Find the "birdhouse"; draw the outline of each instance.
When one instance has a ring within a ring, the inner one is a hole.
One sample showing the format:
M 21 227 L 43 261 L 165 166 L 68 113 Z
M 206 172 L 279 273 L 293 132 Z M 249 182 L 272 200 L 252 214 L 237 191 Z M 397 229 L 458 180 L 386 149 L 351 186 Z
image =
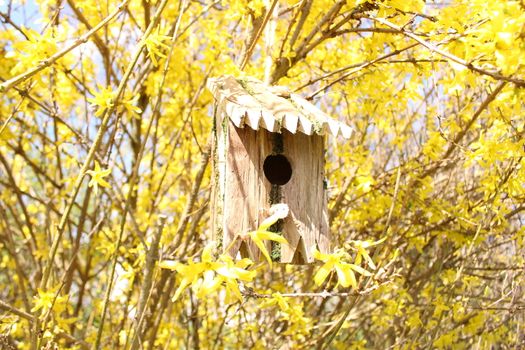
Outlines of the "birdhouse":
M 229 253 L 233 257 L 242 256 L 259 262 L 263 257 L 257 246 L 246 237 L 246 233 L 257 230 L 262 221 L 269 217 L 272 206 L 276 204 L 285 204 L 288 208 L 288 215 L 276 223 L 269 229 L 285 237 L 288 245 L 266 240 L 267 248 L 273 260 L 283 263 L 303 264 L 313 262 L 312 249 L 316 248 L 323 253 L 330 252 L 330 235 L 328 223 L 327 192 L 324 170 L 325 159 L 324 134 L 349 138 L 352 132 L 350 127 L 329 117 L 308 101 L 282 87 L 270 87 L 253 78 L 235 78 L 230 75 L 208 80 L 208 87 L 216 101 L 214 108 L 212 197 L 212 237 L 221 251 Z

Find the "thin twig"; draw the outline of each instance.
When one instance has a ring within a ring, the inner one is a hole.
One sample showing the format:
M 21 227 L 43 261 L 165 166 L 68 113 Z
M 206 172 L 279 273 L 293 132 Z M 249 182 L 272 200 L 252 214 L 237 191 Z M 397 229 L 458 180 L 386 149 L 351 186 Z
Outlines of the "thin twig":
M 159 244 L 166 221 L 166 216 L 160 216 L 158 221 L 157 228 L 153 236 L 151 244 L 146 256 L 146 260 L 144 268 L 144 280 L 140 292 L 140 298 L 137 307 L 137 311 L 135 329 L 131 347 L 131 350 L 136 350 L 139 346 L 139 342 L 143 332 L 142 327 L 146 306 L 151 293 L 153 281 L 153 274 L 155 270 L 155 264 L 159 257 Z
M 312 94 L 309 98 L 311 99 L 320 92 L 325 90 L 333 85 L 339 81 L 344 79 L 353 74 L 378 62 L 390 57 L 397 55 L 414 47 L 418 44 L 412 44 L 401 49 L 390 52 L 374 59 L 369 61 L 359 63 L 346 66 L 325 74 L 319 77 L 309 81 L 294 90 L 296 92 L 310 85 L 334 75 L 347 70 L 354 68 L 352 71 L 348 72 L 336 80 L 321 88 Z
M 43 60 L 35 67 L 8 80 L 0 85 L 0 92 L 4 92 L 8 90 L 12 87 L 28 79 L 42 70 L 50 66 L 55 62 L 66 54 L 80 45 L 87 42 L 92 35 L 107 24 L 118 15 L 120 14 L 130 0 L 126 0 L 117 6 L 116 10 L 107 17 L 91 30 L 78 38 L 69 46 L 58 52 L 48 58 Z
M 7 303 L 1 300 L 0 301 L 0 309 L 11 313 L 27 320 L 34 323 L 34 316 Z M 87 342 L 78 339 L 67 333 L 61 331 L 57 333 L 57 336 L 80 346 L 84 349 L 89 349 L 89 346 Z
M 147 130 L 145 138 L 142 144 L 134 166 L 129 184 L 129 189 L 125 204 L 124 213 L 121 214 L 120 226 L 112 262 L 109 279 L 104 298 L 102 312 L 96 340 L 93 346 L 93 350 L 99 350 L 101 347 L 101 339 L 107 310 L 114 281 L 119 249 L 122 242 L 123 235 L 127 214 L 131 205 L 131 199 L 133 196 L 133 189 L 137 180 L 140 161 L 142 157 L 150 130 L 155 116 L 153 115 L 150 120 Z M 160 21 L 160 16 L 162 12 L 167 4 L 168 0 L 163 0 L 159 5 L 155 14 L 150 24 L 144 34 L 139 47 L 128 69 L 130 73 L 137 62 L 145 45 L 145 41 Z
M 324 299 L 334 297 L 347 297 L 352 296 L 367 295 L 378 289 L 380 286 L 385 285 L 392 282 L 388 281 L 379 285 L 375 285 L 371 287 L 364 290 L 358 290 L 350 292 L 330 292 L 326 291 L 318 292 L 308 292 L 286 293 L 279 293 L 280 297 L 297 298 L 310 298 L 319 297 Z M 246 289 L 240 292 L 242 295 L 248 298 L 254 298 L 258 299 L 263 298 L 273 298 L 273 294 L 258 293 L 251 289 Z
M 507 83 L 505 81 L 501 81 L 496 87 L 483 101 L 477 109 L 467 124 L 456 136 L 447 149 L 442 157 L 441 161 L 448 159 L 450 156 L 458 146 L 463 138 L 464 138 L 468 131 L 479 117 L 483 111 L 485 111 L 492 101 L 494 101 L 498 94 L 500 93 Z M 438 162 L 438 164 L 428 169 L 417 178 L 424 178 L 433 175 L 440 167 Z
M 201 159 L 200 166 L 198 170 L 195 178 L 194 183 L 187 201 L 181 218 L 178 225 L 176 232 L 176 237 L 177 241 L 173 245 L 173 251 L 169 255 L 173 254 L 177 250 L 180 245 L 182 241 L 183 235 L 189 221 L 201 184 L 204 177 L 204 174 L 210 159 L 211 151 L 211 135 L 208 140 L 207 145 L 204 151 L 201 155 Z
M 325 332 L 326 337 L 327 335 L 327 340 L 321 344 L 321 349 L 325 349 L 333 340 L 343 325 L 346 319 L 357 302 L 360 295 L 356 295 L 352 300 L 350 304 L 337 322 Z M 396 182 L 394 188 L 394 192 L 393 197 L 384 231 L 383 232 L 383 237 L 387 234 L 393 212 L 397 201 L 397 197 L 399 192 L 399 187 L 401 176 L 401 171 L 399 167 L 397 171 Z M 365 287 L 366 288 L 382 270 L 379 263 L 377 267 L 375 275 L 367 278 L 364 283 Z M 373 260 L 376 260 L 379 254 L 379 250 L 376 250 L 373 256 Z M 386 257 L 391 249 L 390 244 L 387 247 L 388 251 L 385 255 Z
M 367 17 L 370 19 L 394 29 L 416 41 L 430 50 L 448 59 L 453 62 L 463 66 L 473 71 L 480 73 L 480 74 L 489 76 L 497 80 L 513 83 L 519 87 L 525 87 L 525 80 L 517 78 L 505 76 L 497 72 L 488 71 L 454 55 L 446 51 L 439 48 L 435 45 L 418 37 L 418 36 L 410 32 L 409 32 L 385 19 L 381 18 L 371 17 Z
M 262 23 L 255 35 L 248 49 L 247 50 L 239 69 L 243 70 L 251 57 L 252 54 L 257 42 L 263 31 L 265 27 L 272 15 L 274 9 L 278 2 L 278 0 L 273 0 L 269 10 L 266 13 Z

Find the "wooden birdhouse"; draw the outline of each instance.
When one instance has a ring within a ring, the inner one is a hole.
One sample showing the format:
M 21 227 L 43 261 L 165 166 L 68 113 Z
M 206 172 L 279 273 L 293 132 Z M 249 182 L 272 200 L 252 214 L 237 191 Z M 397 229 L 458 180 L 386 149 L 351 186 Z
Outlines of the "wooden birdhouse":
M 283 235 L 289 244 L 283 244 L 267 241 L 267 248 L 275 262 L 302 264 L 313 262 L 312 251 L 314 247 L 324 254 L 330 252 L 330 235 L 328 223 L 326 184 L 324 173 L 324 134 L 349 138 L 352 132 L 350 127 L 329 117 L 305 99 L 280 87 L 270 87 L 253 78 L 235 78 L 230 75 L 208 80 L 208 88 L 215 98 L 212 194 L 212 234 L 219 248 L 234 257 L 239 255 L 257 261 L 263 258 L 257 246 L 246 237 L 246 233 L 257 229 L 263 220 L 269 216 L 272 205 L 282 203 L 288 206 L 288 215 L 271 227 L 272 231 Z

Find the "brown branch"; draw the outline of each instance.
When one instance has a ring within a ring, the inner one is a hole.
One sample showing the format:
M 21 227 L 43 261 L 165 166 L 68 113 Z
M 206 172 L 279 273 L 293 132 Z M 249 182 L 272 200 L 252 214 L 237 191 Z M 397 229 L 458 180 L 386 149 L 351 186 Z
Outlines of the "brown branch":
M 50 66 L 69 52 L 87 41 L 91 36 L 117 16 L 126 6 L 130 0 L 124 0 L 121 4 L 117 6 L 116 10 L 107 17 L 91 30 L 78 38 L 70 45 L 46 59 L 41 61 L 37 66 L 8 80 L 0 85 L 0 92 L 4 92 L 8 90 L 12 87 L 28 79 L 44 69 Z
M 306 49 L 308 45 L 313 39 L 321 30 L 325 25 L 330 25 L 331 22 L 347 1 L 342 1 L 340 0 L 331 7 L 325 14 L 322 18 L 302 41 L 297 50 L 295 51 L 297 55 L 303 54 L 307 51 Z
M 323 75 L 304 84 L 295 90 L 296 91 L 300 90 L 321 80 L 323 80 L 331 76 L 347 70 L 353 68 L 351 71 L 346 73 L 336 80 L 319 89 L 309 96 L 308 99 L 312 99 L 316 95 L 332 86 L 338 82 L 345 79 L 361 70 L 373 65 L 378 62 L 393 56 L 395 56 L 418 45 L 416 44 L 412 44 L 401 49 L 393 51 L 378 57 L 372 60 L 356 64 L 349 65 Z
M 300 12 L 301 16 L 292 36 L 289 43 L 290 49 L 293 49 L 293 47 L 303 27 L 310 12 L 311 7 L 313 2 L 313 0 L 303 0 L 301 4 Z
M 306 57 L 310 51 L 326 40 L 339 35 L 338 29 L 351 20 L 357 20 L 364 17 L 366 12 L 376 9 L 377 5 L 366 3 L 356 6 L 346 17 L 343 13 L 343 19 L 331 27 L 332 21 L 338 16 L 339 12 L 346 2 L 344 1 L 339 1 L 333 5 L 317 23 L 315 27 L 310 32 L 301 42 L 300 46 L 295 50 L 295 54 L 292 58 L 283 57 L 279 57 L 272 75 L 271 81 L 273 83 L 277 82 L 280 78 L 286 75 L 290 68 L 294 66 L 298 62 Z M 313 39 L 320 33 L 322 34 L 314 42 Z M 328 27 L 325 31 L 322 29 Z
M 135 330 L 131 347 L 130 349 L 134 350 L 138 348 L 144 331 L 142 326 L 144 319 L 146 307 L 151 294 L 153 282 L 153 276 L 155 269 L 155 264 L 159 259 L 159 244 L 166 221 L 166 216 L 160 216 L 150 247 L 147 252 L 146 256 L 146 260 L 144 268 L 144 278 L 140 292 L 140 298 L 137 306 L 137 310 L 135 322 Z
M 343 325 L 346 319 L 356 304 L 361 295 L 357 294 L 351 301 L 351 302 L 337 322 L 324 333 L 323 338 L 327 337 L 326 341 L 321 342 L 319 347 L 322 349 L 326 348 L 333 340 Z M 401 171 L 399 167 L 397 170 L 396 182 L 394 186 L 394 192 L 384 231 L 383 232 L 383 236 L 387 235 L 393 211 L 394 210 L 398 195 L 401 176 Z M 362 284 L 360 280 L 359 286 L 364 283 L 366 291 L 369 284 L 382 273 L 381 264 L 378 264 L 375 275 L 368 277 Z M 393 247 L 391 245 L 387 245 L 387 250 L 384 256 L 388 256 Z M 371 259 L 376 260 L 380 252 L 378 248 Z M 391 264 L 394 262 L 392 261 L 387 264 Z
M 0 13 L 0 17 L 2 17 L 4 22 L 9 24 L 24 36 L 26 40 L 29 40 L 29 38 L 22 28 L 12 21 L 12 20 L 8 14 L 1 12 Z
M 321 292 L 307 292 L 285 293 L 278 294 L 283 297 L 287 297 L 292 298 L 296 297 L 299 298 L 305 297 L 306 298 L 313 298 L 317 297 L 325 299 L 325 298 L 338 297 L 345 297 L 367 295 L 378 289 L 381 286 L 391 283 L 392 282 L 388 281 L 381 284 L 372 286 L 372 287 L 359 291 L 357 290 L 350 292 L 329 292 L 325 290 Z M 247 298 L 254 298 L 258 299 L 265 298 L 273 298 L 273 294 L 257 293 L 252 288 L 247 288 L 240 293 Z
M 397 171 L 396 180 L 394 188 L 394 192 L 391 205 L 388 214 L 387 219 L 384 230 L 383 229 L 382 237 L 384 237 L 388 235 L 388 231 L 390 226 L 393 213 L 397 199 L 399 192 L 399 188 L 401 177 L 401 168 L 399 167 L 398 166 Z M 375 259 L 378 255 L 379 250 L 376 250 L 376 253 L 374 257 Z
M 25 218 L 27 227 L 31 238 L 30 242 L 31 242 L 30 246 L 33 251 L 38 250 L 38 242 L 36 238 L 35 231 L 26 205 L 23 200 L 22 196 L 22 192 L 16 182 L 13 174 L 12 169 L 1 151 L 0 154 L 0 162 L 3 166 L 7 174 L 7 177 L 9 181 L 11 186 L 15 193 L 17 201 L 21 208 Z
M 207 146 L 201 156 L 201 160 L 200 165 L 189 196 L 187 201 L 181 218 L 178 225 L 176 232 L 176 237 L 177 241 L 173 245 L 175 251 L 179 246 L 182 241 L 183 235 L 184 232 L 191 216 L 191 213 L 199 191 L 204 175 L 206 169 L 209 162 L 211 151 L 211 136 L 208 141 Z
M 442 160 L 448 159 L 453 152 L 457 147 L 468 131 L 481 114 L 497 96 L 507 83 L 505 81 L 501 81 L 496 87 L 493 92 L 488 95 L 475 112 L 467 124 L 456 136 L 446 151 L 442 158 Z M 431 176 L 440 168 L 439 164 L 426 170 L 419 178 L 424 178 L 427 176 Z
M 0 301 L 0 309 L 11 313 L 29 321 L 34 323 L 34 316 L 7 303 L 1 300 Z M 62 331 L 57 333 L 57 336 L 75 344 L 79 345 L 82 349 L 89 349 L 89 344 L 82 340 L 80 340 L 65 332 Z
M 161 302 L 156 303 L 152 303 L 152 310 L 155 305 L 159 311 L 157 316 L 155 320 L 146 325 L 146 329 L 150 330 L 148 341 L 148 350 L 153 350 L 155 344 L 155 340 L 165 311 L 168 304 L 170 300 L 175 283 L 175 276 L 168 270 L 163 269 L 161 272 L 161 276 L 157 285 L 158 289 L 157 296 L 157 302 L 159 297 Z
M 96 32 L 93 35 L 93 40 L 95 44 L 100 52 L 105 64 L 106 68 L 113 77 L 116 78 L 111 62 L 110 57 L 110 51 L 108 47 Z M 92 30 L 92 27 L 87 19 L 82 12 L 78 8 L 73 0 L 67 0 L 68 5 L 70 6 L 78 20 L 89 30 Z
M 430 50 L 442 56 L 455 63 L 462 65 L 470 70 L 493 78 L 496 80 L 512 83 L 519 87 L 525 87 L 525 80 L 517 78 L 505 76 L 497 72 L 488 71 L 454 55 L 446 51 L 439 48 L 435 45 L 418 37 L 418 36 L 410 32 L 409 32 L 385 19 L 373 17 L 367 17 L 370 19 L 394 29 L 416 41 Z
M 133 189 L 137 181 L 140 162 L 144 152 L 145 146 L 155 117 L 153 114 L 148 124 L 146 134 L 132 171 L 131 177 L 129 181 L 129 191 L 126 199 L 124 211 L 121 217 L 120 226 L 114 253 L 110 270 L 109 281 L 105 292 L 100 322 L 97 334 L 96 340 L 93 346 L 93 350 L 99 350 L 101 347 L 101 339 L 110 296 L 114 281 L 119 249 L 122 241 L 127 214 L 130 208 L 133 195 Z M 160 17 L 169 0 L 163 0 L 159 5 L 150 24 L 144 34 L 139 47 L 127 69 L 127 73 L 120 86 L 119 92 L 117 96 L 121 95 L 124 89 L 123 83 L 127 81 L 141 54 L 145 45 L 145 40 L 157 26 L 160 21 Z
M 11 305 L 1 300 L 0 301 L 0 309 L 11 313 L 23 318 L 27 320 L 32 320 L 33 316 L 30 314 Z
M 239 69 L 243 70 L 251 57 L 251 56 L 256 45 L 258 40 L 260 37 L 265 27 L 272 15 L 274 9 L 278 2 L 278 0 L 273 0 L 269 10 L 266 13 L 262 23 L 259 27 L 245 54 Z
M 20 289 L 21 293 L 17 293 L 17 295 L 22 295 L 22 299 L 25 308 L 28 313 L 31 309 L 31 304 L 28 298 L 28 290 L 25 284 L 27 281 L 27 285 L 31 291 L 32 287 L 30 281 L 20 260 L 20 256 L 16 253 L 20 251 L 17 250 L 15 241 L 14 240 L 15 234 L 11 230 L 5 210 L 0 205 L 0 215 L 2 219 L 5 224 L 4 229 L 5 234 L 0 236 L 0 242 L 5 241 L 4 245 L 7 251 L 12 257 L 14 261 L 16 273 L 18 274 L 18 282 Z

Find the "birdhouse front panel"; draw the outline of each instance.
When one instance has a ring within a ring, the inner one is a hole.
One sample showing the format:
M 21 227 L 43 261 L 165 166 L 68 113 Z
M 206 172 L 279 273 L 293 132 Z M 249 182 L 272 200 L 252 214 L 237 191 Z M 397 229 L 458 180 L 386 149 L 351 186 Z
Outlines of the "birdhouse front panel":
M 329 133 L 349 138 L 352 130 L 347 126 L 330 118 L 304 99 L 282 88 L 268 86 L 252 78 L 236 79 L 230 76 L 210 80 L 208 86 L 216 100 L 214 111 L 214 130 L 212 200 L 212 235 L 220 250 L 234 256 L 247 257 L 257 262 L 263 258 L 260 250 L 254 242 L 250 240 L 248 233 L 257 230 L 270 215 L 274 205 L 287 206 L 286 215 L 272 225 L 269 230 L 283 236 L 288 244 L 266 241 L 265 245 L 274 261 L 300 264 L 313 262 L 312 251 L 314 247 L 324 253 L 330 252 L 330 244 L 327 209 L 327 196 L 324 178 L 324 134 Z
M 289 160 L 292 170 L 292 176 L 288 182 L 281 187 L 282 195 L 281 202 L 287 204 L 289 208 L 289 215 L 283 221 L 283 234 L 290 245 L 282 245 L 281 262 L 302 264 L 313 262 L 312 248 L 316 247 L 320 252 L 328 252 L 330 248 L 326 192 L 324 184 L 324 136 L 316 135 L 310 136 L 300 133 L 294 135 L 284 129 L 283 134 L 283 155 Z

